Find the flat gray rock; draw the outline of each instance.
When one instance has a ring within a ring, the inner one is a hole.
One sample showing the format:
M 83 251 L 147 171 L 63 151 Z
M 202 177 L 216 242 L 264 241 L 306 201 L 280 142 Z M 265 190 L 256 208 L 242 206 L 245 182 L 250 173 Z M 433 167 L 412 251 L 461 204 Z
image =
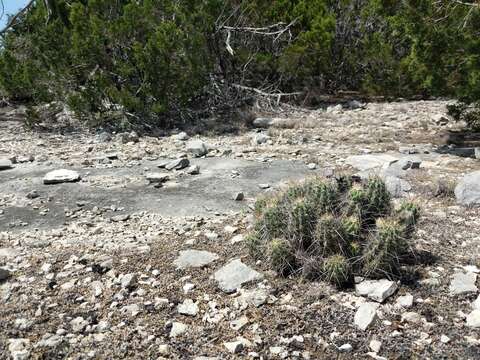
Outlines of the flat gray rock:
M 169 180 L 169 175 L 164 173 L 160 173 L 152 172 L 153 173 L 148 173 L 146 176 L 147 181 L 149 181 L 149 183 L 161 183 L 165 182 Z
M 178 336 L 182 335 L 188 331 L 188 326 L 182 323 L 178 322 L 173 322 L 172 325 L 169 336 L 173 338 Z
M 399 198 L 405 196 L 406 193 L 412 190 L 412 187 L 410 183 L 406 180 L 393 176 L 385 176 L 384 179 L 385 185 L 390 194 L 395 198 Z
M 0 159 L 0 171 L 3 170 L 7 170 L 12 168 L 12 162 L 8 159 Z
M 23 197 L 32 190 L 36 190 L 44 198 L 53 197 L 59 201 L 47 201 L 43 204 L 49 211 L 42 214 L 26 202 L 20 206 L 8 205 L 0 219 L 0 228 L 9 228 L 10 224 L 20 220 L 28 224 L 24 227 L 16 227 L 11 230 L 18 231 L 25 228 L 32 229 L 37 228 L 42 229 L 59 227 L 65 223 L 65 204 L 74 204 L 85 201 L 100 208 L 106 208 L 117 202 L 130 214 L 145 211 L 168 217 L 201 216 L 211 215 L 213 211 L 223 214 L 233 211 L 241 211 L 249 206 L 247 201 L 231 201 L 232 194 L 240 191 L 253 198 L 261 191 L 257 184 L 267 182 L 273 186 L 283 182 L 299 180 L 305 177 L 309 172 L 304 163 L 297 161 L 275 160 L 268 163 L 263 163 L 230 157 L 208 157 L 195 159 L 195 164 L 200 166 L 201 174 L 194 176 L 180 176 L 174 186 L 166 186 L 160 190 L 153 184 L 148 183 L 143 174 L 139 175 L 139 167 L 93 167 L 88 169 L 89 175 L 96 184 L 96 179 L 132 179 L 133 181 L 121 181 L 122 186 L 78 186 L 78 191 L 71 191 L 72 184 L 43 185 L 43 176 L 48 172 L 56 169 L 47 164 L 35 164 L 16 167 L 10 170 L 0 171 L 0 193 L 11 193 L 15 188 L 16 196 Z M 154 172 L 163 172 L 155 167 L 163 160 L 144 160 L 142 166 L 148 167 Z M 233 171 L 242 175 L 232 178 Z M 82 174 L 79 169 L 67 167 L 68 169 L 75 170 Z M 37 184 L 42 183 L 42 188 Z
M 166 170 L 180 170 L 185 168 L 189 166 L 190 165 L 190 161 L 188 159 L 184 158 L 180 158 L 169 162 L 169 163 L 164 166 Z
M 259 307 L 266 303 L 268 298 L 269 294 L 268 290 L 264 289 L 254 289 L 250 290 L 245 290 L 237 299 L 238 303 L 242 306 L 245 307 L 249 307 L 247 306 L 252 305 L 256 307 Z
M 460 180 L 455 189 L 455 195 L 458 203 L 467 206 L 480 205 L 480 171 L 477 171 L 466 175 Z
M 358 295 L 365 296 L 377 302 L 381 303 L 384 301 L 396 291 L 398 287 L 397 283 L 386 279 L 379 280 L 365 280 L 360 283 L 355 285 L 355 289 Z
M 47 173 L 43 179 L 43 183 L 48 185 L 49 184 L 56 184 L 63 183 L 76 182 L 80 180 L 80 176 L 78 172 L 71 170 L 61 169 L 59 170 L 55 170 L 48 173 Z
M 206 266 L 219 258 L 217 254 L 206 251 L 194 250 L 187 250 L 183 251 L 180 251 L 180 254 L 178 258 L 174 260 L 174 264 L 178 269 L 182 269 L 200 267 Z
M 196 316 L 199 310 L 197 303 L 190 299 L 186 299 L 183 303 L 179 304 L 177 308 L 179 314 L 190 316 Z
M 400 308 L 410 308 L 413 304 L 414 297 L 410 294 L 405 294 L 407 295 L 399 296 L 397 299 L 395 305 Z
M 364 331 L 374 322 L 377 316 L 376 311 L 378 307 L 378 304 L 369 302 L 361 304 L 357 310 L 354 317 L 354 322 L 356 326 L 360 329 Z
M 398 160 L 398 158 L 394 156 L 387 154 L 368 154 L 364 155 L 357 155 L 348 157 L 345 162 L 349 165 L 361 171 L 371 170 L 376 168 L 380 168 L 384 166 L 387 166 L 394 162 Z
M 467 315 L 466 320 L 466 324 L 468 327 L 475 328 L 479 328 L 480 326 L 480 310 L 474 310 L 469 314 Z
M 239 259 L 236 259 L 231 261 L 216 272 L 213 276 L 214 280 L 217 281 L 218 285 L 220 289 L 226 292 L 233 292 L 244 284 L 253 281 L 262 279 L 263 275 L 246 265 Z
M 205 155 L 208 153 L 208 149 L 204 142 L 200 140 L 193 140 L 189 142 L 188 142 L 186 146 L 186 150 L 194 156 L 196 157 L 200 157 Z
M 475 284 L 477 279 L 477 274 L 470 272 L 465 273 L 461 272 L 458 272 L 453 275 L 449 288 L 451 294 L 455 295 L 472 292 L 476 292 L 479 290 Z

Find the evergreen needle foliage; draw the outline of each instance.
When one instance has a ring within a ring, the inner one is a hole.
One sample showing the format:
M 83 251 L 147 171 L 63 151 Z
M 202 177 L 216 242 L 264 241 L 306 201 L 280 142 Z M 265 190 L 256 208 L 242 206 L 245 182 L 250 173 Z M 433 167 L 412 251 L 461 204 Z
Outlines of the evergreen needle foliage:
M 408 96 L 456 96 L 468 102 L 480 100 L 480 7 L 467 0 L 463 1 L 409 0 L 403 1 L 355 0 L 334 1 L 324 0 L 237 1 L 233 0 L 51 0 L 35 1 L 28 11 L 20 15 L 11 28 L 1 35 L 0 60 L 0 95 L 11 101 L 22 101 L 32 105 L 55 101 L 65 103 L 81 119 L 94 126 L 110 123 L 120 127 L 148 123 L 164 126 L 186 119 L 193 119 L 234 106 L 236 101 L 246 97 L 231 95 L 237 84 L 251 88 L 274 88 L 284 92 L 308 91 L 310 101 L 315 102 L 316 94 L 334 93 L 343 90 L 355 90 L 367 95 Z M 461 115 L 472 127 L 479 127 L 478 110 Z

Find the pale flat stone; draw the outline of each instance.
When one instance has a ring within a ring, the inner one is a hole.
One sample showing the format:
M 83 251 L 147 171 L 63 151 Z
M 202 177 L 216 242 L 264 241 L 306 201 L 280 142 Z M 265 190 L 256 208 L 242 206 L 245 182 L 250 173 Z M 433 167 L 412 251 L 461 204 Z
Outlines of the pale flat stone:
M 407 295 L 399 296 L 397 299 L 395 305 L 398 307 L 404 308 L 408 308 L 412 306 L 413 304 L 413 296 L 410 294 L 405 294 Z
M 239 288 L 244 284 L 253 281 L 262 279 L 263 275 L 241 262 L 240 258 L 231 261 L 226 265 L 220 269 L 215 273 L 213 277 L 217 282 L 220 289 L 226 292 L 232 292 Z
M 190 299 L 186 299 L 183 303 L 178 305 L 177 309 L 180 314 L 190 316 L 196 316 L 198 313 L 199 309 L 198 305 L 194 301 Z
M 391 155 L 385 154 L 367 154 L 365 155 L 357 155 L 348 157 L 345 161 L 349 165 L 361 171 L 372 170 L 370 169 L 380 168 L 386 165 L 388 165 L 398 160 L 398 158 Z
M 467 315 L 466 320 L 466 325 L 469 327 L 476 328 L 480 328 L 480 310 L 474 310 L 469 314 Z
M 440 340 L 441 342 L 446 344 L 446 343 L 450 342 L 450 338 L 447 336 L 443 334 L 442 334 L 440 338 Z
M 415 312 L 406 312 L 402 314 L 401 318 L 402 322 L 416 323 L 420 323 L 422 319 L 420 314 L 419 314 Z
M 80 176 L 78 172 L 71 170 L 61 169 L 59 170 L 55 170 L 48 173 L 47 173 L 43 179 L 43 183 L 47 185 L 50 184 L 55 184 L 64 183 L 75 182 L 80 180 Z
M 467 206 L 480 205 L 480 170 L 472 173 L 465 175 L 458 183 L 455 189 L 455 195 L 458 203 Z
M 190 165 L 190 161 L 188 159 L 184 158 L 180 158 L 169 162 L 165 165 L 164 164 L 165 169 L 170 170 L 180 170 L 185 168 L 189 166 Z
M 477 279 L 477 274 L 468 272 L 466 273 L 458 272 L 453 275 L 449 288 L 450 293 L 454 295 L 479 291 L 475 284 Z
M 234 320 L 230 322 L 230 326 L 233 330 L 238 331 L 239 331 L 247 325 L 248 325 L 249 321 L 247 317 L 245 316 L 243 316 L 238 319 Z
M 354 319 L 354 324 L 360 329 L 364 331 L 374 322 L 377 316 L 376 312 L 378 304 L 368 302 L 360 305 L 355 314 Z
M 0 248 L 0 259 L 11 259 L 15 258 L 21 254 L 22 253 L 18 250 L 14 248 Z
M 238 302 L 241 306 L 245 307 L 249 307 L 247 306 L 252 305 L 256 307 L 259 307 L 266 303 L 267 299 L 268 299 L 269 293 L 266 289 L 254 289 L 250 290 L 245 290 L 237 299 Z
M 225 347 L 230 353 L 235 354 L 236 354 L 242 351 L 244 347 L 243 343 L 240 341 L 234 341 L 232 342 L 225 342 L 224 345 Z
M 181 335 L 187 332 L 188 330 L 188 326 L 182 323 L 178 322 L 173 322 L 172 325 L 169 336 L 172 337 L 176 337 Z
M 230 240 L 231 244 L 236 244 L 244 241 L 244 236 L 241 234 L 239 234 L 235 236 Z
M 478 310 L 480 310 L 480 295 L 479 295 L 476 300 L 472 303 L 472 308 Z
M 0 171 L 3 170 L 8 170 L 12 168 L 13 167 L 12 162 L 8 159 L 0 159 Z
M 217 254 L 206 251 L 194 250 L 184 250 L 186 251 L 181 251 L 178 258 L 174 260 L 174 265 L 179 269 L 202 267 L 207 265 L 213 262 L 219 258 Z
M 370 349 L 374 352 L 377 353 L 380 351 L 382 344 L 383 343 L 379 341 L 374 339 L 375 340 L 371 340 L 369 344 Z
M 148 173 L 146 176 L 147 181 L 149 181 L 149 183 L 161 183 L 165 182 L 169 180 L 169 175 L 164 173 L 158 173 L 154 172 L 152 173 Z
M 341 352 L 351 352 L 353 349 L 352 345 L 347 343 L 348 344 L 344 344 L 342 345 L 337 349 Z
M 186 150 L 194 156 L 196 157 L 200 157 L 205 155 L 208 153 L 208 149 L 206 145 L 203 141 L 199 140 L 193 140 L 189 142 L 188 142 L 186 146 Z
M 356 291 L 359 295 L 368 297 L 369 298 L 380 303 L 384 301 L 396 291 L 398 286 L 395 282 L 385 279 L 381 280 L 367 280 L 357 284 L 355 286 Z

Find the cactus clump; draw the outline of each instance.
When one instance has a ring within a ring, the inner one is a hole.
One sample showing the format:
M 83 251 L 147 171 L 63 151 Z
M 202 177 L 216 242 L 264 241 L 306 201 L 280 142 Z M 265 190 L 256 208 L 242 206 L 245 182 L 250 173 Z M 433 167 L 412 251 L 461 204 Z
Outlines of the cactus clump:
M 290 239 L 292 243 L 296 243 L 298 247 L 303 248 L 309 247 L 312 241 L 312 237 L 315 221 L 315 211 L 312 203 L 305 198 L 298 198 L 293 203 L 289 204 L 286 218 L 286 237 Z M 284 222 L 283 226 L 285 226 Z
M 281 239 L 273 239 L 268 245 L 267 249 L 270 262 L 273 268 L 278 272 L 284 275 L 288 274 L 295 269 L 295 264 L 296 260 L 291 248 L 291 244 L 287 240 Z
M 351 270 L 351 264 L 345 256 L 338 254 L 326 258 L 323 264 L 323 278 L 328 281 L 335 285 L 340 286 L 347 284 L 352 280 L 353 274 Z
M 396 275 L 399 271 L 402 257 L 410 249 L 409 242 L 419 218 L 419 207 L 412 203 L 404 203 L 394 211 L 390 196 L 383 181 L 375 177 L 362 182 L 342 175 L 334 181 L 317 178 L 293 185 L 284 191 L 259 200 L 255 206 L 255 229 L 247 238 L 247 244 L 252 254 L 257 258 L 264 258 L 279 274 L 286 275 L 299 272 L 309 279 L 321 279 L 339 286 L 350 284 L 354 275 L 369 276 Z
M 363 203 L 366 220 L 374 220 L 380 217 L 386 216 L 390 213 L 391 207 L 391 196 L 386 187 L 385 183 L 379 178 L 375 177 L 368 180 L 365 189 L 365 203 Z
M 343 253 L 346 245 L 346 240 L 343 235 L 341 225 L 337 219 L 331 214 L 325 214 L 320 217 L 317 222 L 315 230 L 315 243 L 317 246 L 317 252 L 319 252 L 323 255 L 326 256 L 338 253 Z
M 366 247 L 364 255 L 364 263 L 365 273 L 369 275 L 381 276 L 398 273 L 400 262 L 400 258 L 408 249 L 408 244 L 405 238 L 404 226 L 397 219 L 391 218 L 384 219 L 380 217 L 376 223 L 376 232 L 371 238 Z

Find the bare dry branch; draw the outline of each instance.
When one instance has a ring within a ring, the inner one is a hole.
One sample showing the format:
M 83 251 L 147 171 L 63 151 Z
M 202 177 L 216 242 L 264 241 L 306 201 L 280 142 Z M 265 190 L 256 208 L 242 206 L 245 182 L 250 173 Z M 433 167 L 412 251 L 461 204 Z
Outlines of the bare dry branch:
M 269 26 L 263 27 L 238 27 L 222 25 L 218 30 L 225 30 L 235 32 L 246 32 L 266 36 L 278 36 L 290 30 L 290 29 L 299 19 L 295 19 L 288 24 L 281 22 Z
M 259 89 L 242 85 L 236 84 L 231 84 L 235 87 L 242 90 L 249 91 L 256 93 L 262 96 L 269 97 L 286 97 L 297 96 L 302 94 L 302 92 L 284 93 L 268 93 Z
M 476 1 L 477 2 L 472 2 L 472 3 L 459 0 L 451 0 L 455 3 L 461 5 L 473 7 L 480 8 L 480 2 Z

